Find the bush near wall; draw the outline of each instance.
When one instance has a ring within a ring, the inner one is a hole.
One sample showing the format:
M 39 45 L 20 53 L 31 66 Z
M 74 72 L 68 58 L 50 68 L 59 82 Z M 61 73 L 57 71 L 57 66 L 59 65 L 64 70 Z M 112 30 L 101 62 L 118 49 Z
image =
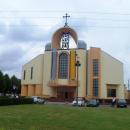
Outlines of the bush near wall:
M 32 98 L 22 98 L 24 97 L 16 98 L 2 97 L 0 97 L 0 106 L 10 105 L 14 105 L 25 104 L 32 104 L 33 102 Z

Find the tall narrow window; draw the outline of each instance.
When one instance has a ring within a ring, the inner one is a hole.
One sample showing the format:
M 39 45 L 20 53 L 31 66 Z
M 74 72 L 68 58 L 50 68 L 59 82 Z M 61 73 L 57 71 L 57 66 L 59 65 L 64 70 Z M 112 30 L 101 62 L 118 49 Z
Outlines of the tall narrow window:
M 26 70 L 24 70 L 23 79 L 24 81 L 26 77 Z
M 31 67 L 31 75 L 30 79 L 33 79 L 33 67 Z
M 93 96 L 98 96 L 98 79 L 93 79 Z
M 97 59 L 93 59 L 93 76 L 98 76 L 99 68 L 99 60 Z
M 68 77 L 68 55 L 65 53 L 61 53 L 59 57 L 59 78 L 63 79 L 67 79 Z

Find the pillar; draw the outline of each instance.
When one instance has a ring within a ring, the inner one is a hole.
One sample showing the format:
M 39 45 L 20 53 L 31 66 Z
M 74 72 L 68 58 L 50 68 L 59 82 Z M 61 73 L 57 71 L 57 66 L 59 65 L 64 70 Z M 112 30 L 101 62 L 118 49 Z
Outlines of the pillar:
M 35 85 L 35 96 L 42 96 L 42 89 L 43 89 L 42 85 Z
M 26 85 L 22 85 L 21 90 L 21 96 L 28 96 L 28 86 Z

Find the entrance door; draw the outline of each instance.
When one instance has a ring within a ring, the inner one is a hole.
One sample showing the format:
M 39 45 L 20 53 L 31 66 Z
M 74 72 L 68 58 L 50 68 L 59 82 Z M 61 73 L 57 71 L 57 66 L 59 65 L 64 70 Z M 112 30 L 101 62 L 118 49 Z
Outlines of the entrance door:
M 75 89 L 73 88 L 67 88 L 63 87 L 65 88 L 58 88 L 57 93 L 57 97 L 62 100 L 69 101 L 73 100 L 74 96 Z
M 69 98 L 68 92 L 63 93 L 66 95 L 64 95 L 66 100 L 67 99 Z
M 69 99 L 74 99 L 74 92 L 69 92 L 68 95 Z

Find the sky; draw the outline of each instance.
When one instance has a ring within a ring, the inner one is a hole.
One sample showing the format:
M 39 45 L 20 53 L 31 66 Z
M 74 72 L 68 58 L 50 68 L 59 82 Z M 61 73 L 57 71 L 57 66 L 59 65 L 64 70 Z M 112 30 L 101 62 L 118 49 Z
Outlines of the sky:
M 33 58 L 42 53 L 44 53 L 44 45 L 51 41 L 52 34 L 60 27 L 64 26 L 64 21 L 63 16 L 67 12 L 70 16 L 68 22 L 69 26 L 73 28 L 77 31 L 79 40 L 85 41 L 88 49 L 91 47 L 99 47 L 103 50 L 119 60 L 124 63 L 124 80 L 127 85 L 127 79 L 130 79 L 130 0 L 0 0 L 0 68 L 4 73 L 8 73 L 10 76 L 15 75 L 21 79 L 21 74 L 22 66 Z

